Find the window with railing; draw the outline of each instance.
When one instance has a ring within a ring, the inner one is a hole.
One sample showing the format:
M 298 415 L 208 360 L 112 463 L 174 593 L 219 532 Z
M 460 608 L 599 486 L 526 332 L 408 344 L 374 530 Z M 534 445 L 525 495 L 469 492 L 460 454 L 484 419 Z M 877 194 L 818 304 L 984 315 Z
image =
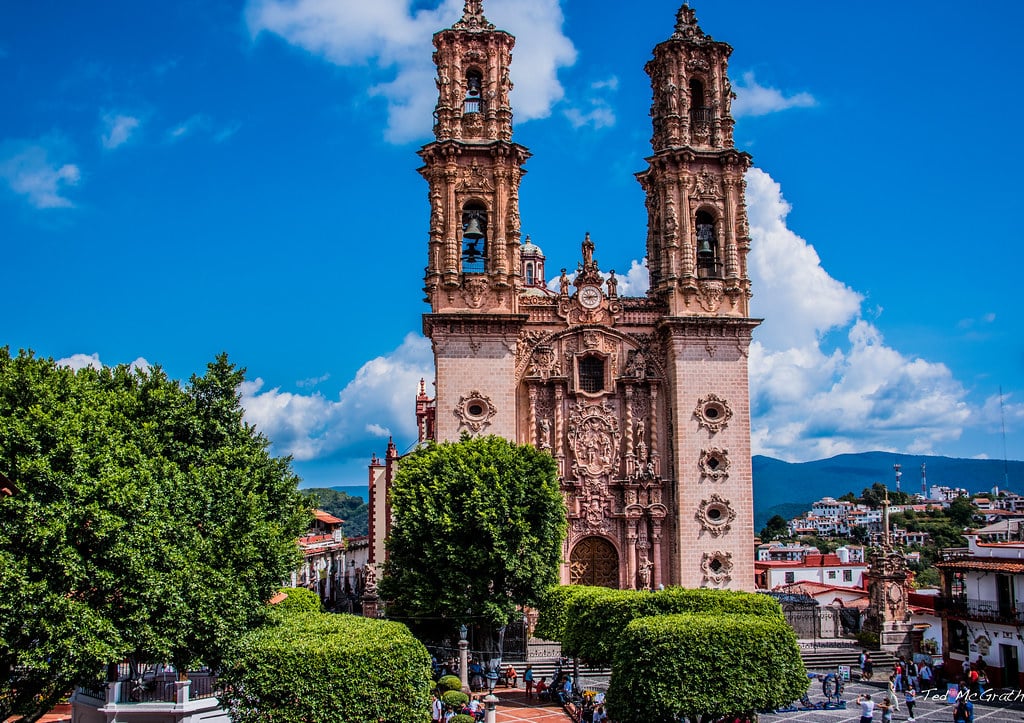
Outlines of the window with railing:
M 594 393 L 602 391 L 604 388 L 605 364 L 602 358 L 595 356 L 587 356 L 579 359 L 578 365 L 579 385 L 581 390 L 588 393 Z

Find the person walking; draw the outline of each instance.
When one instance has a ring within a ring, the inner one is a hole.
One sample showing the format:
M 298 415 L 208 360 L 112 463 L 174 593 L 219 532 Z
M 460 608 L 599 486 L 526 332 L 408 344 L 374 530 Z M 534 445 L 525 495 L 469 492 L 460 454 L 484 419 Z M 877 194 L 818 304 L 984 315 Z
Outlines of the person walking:
M 916 701 L 916 693 L 913 687 L 909 687 L 906 692 L 904 700 L 906 704 L 908 715 L 908 723 L 912 723 L 915 721 L 914 708 Z
M 871 681 L 873 674 L 873 662 L 869 653 L 866 652 L 863 668 L 862 677 L 862 681 Z
M 893 710 L 890 699 L 889 697 L 884 697 L 879 707 L 881 714 L 881 719 L 882 723 L 892 723 L 893 719 Z
M 532 665 L 527 665 L 524 671 L 523 677 L 526 693 L 527 700 L 531 699 L 532 697 L 534 685 L 534 677 L 532 667 Z

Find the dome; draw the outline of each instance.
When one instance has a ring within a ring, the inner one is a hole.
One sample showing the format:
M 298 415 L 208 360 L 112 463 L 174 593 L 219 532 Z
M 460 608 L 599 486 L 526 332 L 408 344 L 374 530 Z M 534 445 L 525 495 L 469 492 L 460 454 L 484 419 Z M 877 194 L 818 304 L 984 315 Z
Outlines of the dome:
M 541 249 L 533 243 L 529 235 L 527 235 L 521 249 L 521 255 L 543 256 L 543 253 Z

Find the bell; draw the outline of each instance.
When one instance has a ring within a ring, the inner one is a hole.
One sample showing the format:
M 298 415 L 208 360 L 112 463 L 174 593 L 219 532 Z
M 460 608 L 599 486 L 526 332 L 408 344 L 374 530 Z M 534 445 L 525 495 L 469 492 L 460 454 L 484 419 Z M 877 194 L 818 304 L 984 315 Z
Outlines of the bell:
M 485 236 L 480 227 L 478 219 L 475 216 L 470 218 L 463 235 L 464 238 L 469 240 L 476 241 L 483 239 Z
M 714 257 L 714 250 L 711 243 L 713 232 L 713 227 L 707 226 L 698 226 L 697 231 L 698 240 L 699 244 L 697 252 L 698 258 L 707 259 Z

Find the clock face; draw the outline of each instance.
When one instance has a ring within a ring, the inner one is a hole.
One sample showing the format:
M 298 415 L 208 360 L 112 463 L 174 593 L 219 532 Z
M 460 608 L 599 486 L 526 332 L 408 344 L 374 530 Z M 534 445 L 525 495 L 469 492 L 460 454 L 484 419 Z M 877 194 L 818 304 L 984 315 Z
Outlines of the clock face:
M 597 287 L 591 286 L 584 286 L 579 293 L 579 299 L 581 304 L 588 309 L 596 308 L 601 303 L 601 292 Z

